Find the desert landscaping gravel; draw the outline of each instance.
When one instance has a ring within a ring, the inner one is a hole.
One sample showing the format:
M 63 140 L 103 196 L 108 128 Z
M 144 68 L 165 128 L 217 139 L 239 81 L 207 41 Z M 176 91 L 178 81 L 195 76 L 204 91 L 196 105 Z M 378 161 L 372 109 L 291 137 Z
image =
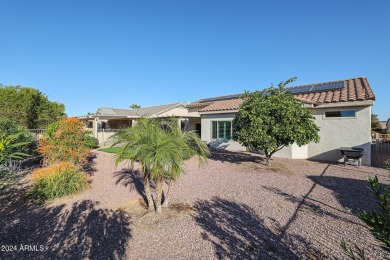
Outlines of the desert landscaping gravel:
M 176 183 L 172 199 L 173 205 L 184 205 L 185 210 L 165 213 L 160 216 L 153 214 L 135 217 L 131 212 L 139 198 L 143 197 L 142 183 L 136 170 L 132 172 L 124 163 L 115 169 L 113 154 L 96 151 L 91 173 L 91 188 L 81 194 L 57 200 L 49 204 L 38 204 L 30 198 L 28 191 L 30 182 L 28 177 L 8 189 L 1 191 L 0 234 L 0 259 L 218 259 L 316 259 L 343 258 L 339 244 L 342 239 L 362 247 L 372 259 L 385 259 L 389 256 L 377 246 L 374 239 L 357 215 L 364 210 L 370 210 L 376 205 L 365 177 L 377 175 L 382 183 L 386 183 L 388 171 L 379 168 L 347 166 L 302 160 L 274 159 L 271 167 L 265 166 L 259 156 L 245 153 L 214 152 L 208 163 L 199 169 L 197 160 L 193 158 L 187 164 L 187 173 Z

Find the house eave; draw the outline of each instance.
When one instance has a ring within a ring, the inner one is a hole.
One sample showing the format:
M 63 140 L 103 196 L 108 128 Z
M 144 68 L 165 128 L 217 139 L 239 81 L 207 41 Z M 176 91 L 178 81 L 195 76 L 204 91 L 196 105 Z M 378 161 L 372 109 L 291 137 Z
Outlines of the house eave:
M 225 110 L 209 111 L 199 112 L 200 115 L 207 114 L 225 114 L 232 113 L 236 113 L 239 111 L 236 109 L 234 110 Z
M 344 102 L 326 103 L 322 103 L 314 106 L 314 108 L 324 108 L 337 107 L 341 107 L 366 106 L 371 106 L 374 104 L 374 100 L 366 100 L 362 101 L 350 101 Z

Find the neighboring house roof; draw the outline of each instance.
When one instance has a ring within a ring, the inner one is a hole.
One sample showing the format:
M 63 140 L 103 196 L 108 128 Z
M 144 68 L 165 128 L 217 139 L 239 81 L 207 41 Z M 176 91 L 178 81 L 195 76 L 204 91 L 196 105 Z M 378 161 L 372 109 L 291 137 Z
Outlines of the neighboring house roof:
M 108 108 L 99 108 L 96 113 L 95 115 L 114 116 L 127 116 L 132 115 L 134 110 L 126 109 Z
M 174 103 L 172 104 L 168 104 L 156 106 L 142 108 L 132 109 L 127 109 L 105 108 L 99 108 L 96 113 L 97 116 L 119 116 L 132 117 L 153 116 L 158 116 L 158 115 L 177 107 L 182 106 L 184 106 L 180 103 Z
M 156 106 L 141 108 L 140 108 L 133 110 L 133 116 L 156 116 L 174 108 L 181 106 L 183 105 L 180 103 L 172 103 L 174 104 L 169 104 Z
M 285 88 L 294 94 L 295 99 L 300 102 L 318 105 L 326 103 L 332 103 L 352 101 L 356 101 L 375 100 L 375 96 L 366 78 L 364 77 L 357 78 L 354 78 L 343 80 L 316 83 Z M 197 107 L 201 108 L 199 112 L 223 111 L 226 110 L 238 110 L 239 105 L 243 103 L 243 94 L 235 94 L 233 95 L 229 95 L 210 98 L 204 98 L 186 105 L 190 108 Z

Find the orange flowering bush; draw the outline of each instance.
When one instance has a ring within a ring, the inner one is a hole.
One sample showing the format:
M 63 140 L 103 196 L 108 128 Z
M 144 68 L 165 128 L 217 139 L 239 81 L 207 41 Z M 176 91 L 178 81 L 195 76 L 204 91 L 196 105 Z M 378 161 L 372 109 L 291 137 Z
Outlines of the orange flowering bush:
M 86 164 L 90 149 L 86 146 L 84 137 L 85 135 L 84 127 L 82 122 L 76 118 L 65 118 L 60 121 L 48 127 L 50 133 L 44 138 L 40 140 L 38 151 L 44 156 L 44 165 L 48 165 L 57 164 L 61 162 L 68 162 L 76 166 L 82 166 Z
M 89 177 L 86 173 L 82 172 L 76 167 L 70 163 L 66 162 L 61 163 L 52 165 L 44 168 L 38 169 L 32 172 L 32 177 L 34 185 L 33 189 L 33 193 L 36 194 L 38 198 L 45 200 L 49 199 L 50 200 L 60 197 L 80 192 L 89 187 Z

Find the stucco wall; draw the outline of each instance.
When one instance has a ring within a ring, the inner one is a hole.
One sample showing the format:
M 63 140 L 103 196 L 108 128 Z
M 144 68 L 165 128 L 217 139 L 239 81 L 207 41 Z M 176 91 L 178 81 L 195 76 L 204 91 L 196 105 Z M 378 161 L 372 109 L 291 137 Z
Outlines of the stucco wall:
M 296 159 L 303 159 L 310 158 L 316 160 L 336 162 L 342 158 L 339 149 L 341 147 L 361 147 L 366 149 L 367 151 L 363 159 L 363 165 L 371 165 L 371 138 L 370 134 L 371 116 L 371 106 L 358 107 L 332 107 L 311 109 L 315 118 L 315 122 L 320 128 L 320 143 L 311 143 L 308 145 L 300 147 L 296 144 L 286 147 L 274 154 L 274 157 Z M 212 147 L 230 150 L 245 150 L 245 147 L 234 141 L 226 141 L 212 140 L 211 135 L 211 121 L 232 121 L 236 113 L 227 113 L 225 114 L 202 114 L 202 140 L 207 141 Z M 324 118 L 325 111 L 344 110 L 352 110 L 356 110 L 356 118 Z
M 320 128 L 319 137 L 320 135 L 320 143 L 309 143 L 308 157 L 315 160 L 332 161 L 337 161 L 342 158 L 338 149 L 341 147 L 361 147 L 367 150 L 363 160 L 363 165 L 371 165 L 371 109 L 370 105 L 365 107 L 346 107 L 315 109 L 311 110 L 316 119 L 315 122 Z M 356 110 L 356 118 L 324 118 L 325 111 L 344 110 Z
M 169 110 L 157 116 L 160 117 L 167 117 L 174 116 L 179 117 L 177 116 L 182 116 L 184 117 L 189 115 L 188 110 L 184 107 L 178 107 Z
M 201 108 L 205 107 L 204 106 L 202 107 L 192 108 L 188 108 L 187 107 L 189 116 L 195 117 L 199 117 L 200 118 L 199 112 L 198 112 Z
M 213 141 L 211 136 L 212 132 L 212 121 L 231 121 L 234 119 L 235 113 L 228 113 L 224 114 L 203 114 L 201 120 L 201 136 L 202 140 L 206 141 L 211 147 L 216 148 L 230 150 L 241 151 L 245 151 L 246 149 L 245 147 L 234 141 L 214 140 Z
M 189 121 L 189 129 L 192 130 L 196 130 L 196 125 L 197 123 L 201 123 L 201 119 L 200 117 L 198 118 L 190 118 Z
M 113 141 L 109 139 L 111 136 L 115 134 L 115 132 L 108 131 L 106 132 L 107 131 L 102 132 L 104 131 L 99 131 L 97 134 L 97 139 L 99 140 L 99 144 L 102 145 L 107 145 L 111 142 Z

